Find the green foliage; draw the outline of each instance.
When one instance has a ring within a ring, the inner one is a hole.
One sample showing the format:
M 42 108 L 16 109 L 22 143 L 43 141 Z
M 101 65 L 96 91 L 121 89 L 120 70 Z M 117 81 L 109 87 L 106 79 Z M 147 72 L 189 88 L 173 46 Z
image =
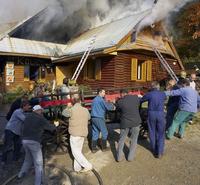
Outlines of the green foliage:
M 181 58 L 184 62 L 199 62 L 200 60 L 200 48 L 199 46 L 200 42 L 200 38 L 198 33 L 200 33 L 200 12 L 199 10 L 200 6 L 200 2 L 198 1 L 192 1 L 184 6 L 180 11 L 175 13 L 171 18 L 172 24 L 171 29 L 170 31 L 173 36 L 174 42 L 174 44 Z
M 6 104 L 11 103 L 17 98 L 21 96 L 25 93 L 24 89 L 20 86 L 15 87 L 17 88 L 11 90 L 4 94 L 3 95 L 3 103 Z

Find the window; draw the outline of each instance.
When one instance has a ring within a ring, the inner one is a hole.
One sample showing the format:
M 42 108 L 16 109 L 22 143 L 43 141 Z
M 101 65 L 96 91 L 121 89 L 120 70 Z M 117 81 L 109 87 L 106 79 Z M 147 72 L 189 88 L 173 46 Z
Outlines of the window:
M 135 59 L 132 59 L 131 64 L 131 80 L 136 81 L 151 81 L 152 79 L 152 61 L 147 61 Z
M 35 66 L 25 65 L 24 68 L 24 81 L 36 81 L 40 79 L 41 81 L 41 79 L 45 79 L 46 75 L 46 70 L 44 66 L 40 67 L 42 66 Z
M 102 61 L 98 60 L 93 61 L 95 60 L 91 61 L 88 61 L 85 66 L 84 71 L 84 79 L 90 79 L 97 80 L 101 80 L 101 62 Z

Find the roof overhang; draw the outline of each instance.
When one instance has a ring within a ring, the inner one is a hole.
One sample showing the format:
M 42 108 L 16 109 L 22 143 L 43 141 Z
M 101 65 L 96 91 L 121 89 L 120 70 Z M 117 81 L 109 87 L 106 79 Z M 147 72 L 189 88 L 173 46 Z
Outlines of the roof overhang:
M 0 56 L 18 56 L 27 57 L 38 58 L 47 59 L 51 59 L 51 57 L 49 56 L 39 55 L 23 53 L 8 52 L 1 52 L 0 50 Z
M 83 56 L 84 53 L 82 51 L 81 53 L 77 53 L 72 55 L 66 55 L 62 56 L 59 58 L 51 58 L 54 64 L 55 63 L 59 63 L 68 62 L 79 59 Z M 106 56 L 110 54 L 112 55 L 112 53 L 116 51 L 116 47 L 111 47 L 109 48 L 103 48 L 96 50 L 92 51 L 89 56 L 89 58 L 96 56 Z

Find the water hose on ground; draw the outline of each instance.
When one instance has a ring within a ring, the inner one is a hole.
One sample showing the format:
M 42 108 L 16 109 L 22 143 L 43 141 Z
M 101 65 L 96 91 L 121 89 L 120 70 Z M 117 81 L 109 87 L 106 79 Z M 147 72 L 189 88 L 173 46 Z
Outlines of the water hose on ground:
M 71 185 L 75 185 L 74 181 L 70 174 L 71 171 L 68 171 L 60 167 L 58 167 L 54 165 L 46 165 L 52 168 L 56 168 L 67 175 L 69 178 Z M 103 181 L 101 177 L 98 172 L 94 169 L 92 169 L 92 171 L 96 177 L 99 183 L 99 185 L 103 185 Z M 3 183 L 2 185 L 7 185 L 15 179 L 17 178 L 17 174 L 16 174 L 12 176 Z

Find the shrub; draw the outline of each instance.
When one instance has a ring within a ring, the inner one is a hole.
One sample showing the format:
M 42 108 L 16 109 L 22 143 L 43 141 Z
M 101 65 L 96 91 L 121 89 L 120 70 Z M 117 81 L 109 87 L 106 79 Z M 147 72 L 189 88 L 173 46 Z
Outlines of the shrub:
M 3 103 L 6 104 L 12 103 L 15 99 L 21 96 L 25 93 L 24 89 L 20 86 L 18 86 L 14 89 L 11 89 L 13 90 L 6 92 L 8 93 L 3 94 Z

